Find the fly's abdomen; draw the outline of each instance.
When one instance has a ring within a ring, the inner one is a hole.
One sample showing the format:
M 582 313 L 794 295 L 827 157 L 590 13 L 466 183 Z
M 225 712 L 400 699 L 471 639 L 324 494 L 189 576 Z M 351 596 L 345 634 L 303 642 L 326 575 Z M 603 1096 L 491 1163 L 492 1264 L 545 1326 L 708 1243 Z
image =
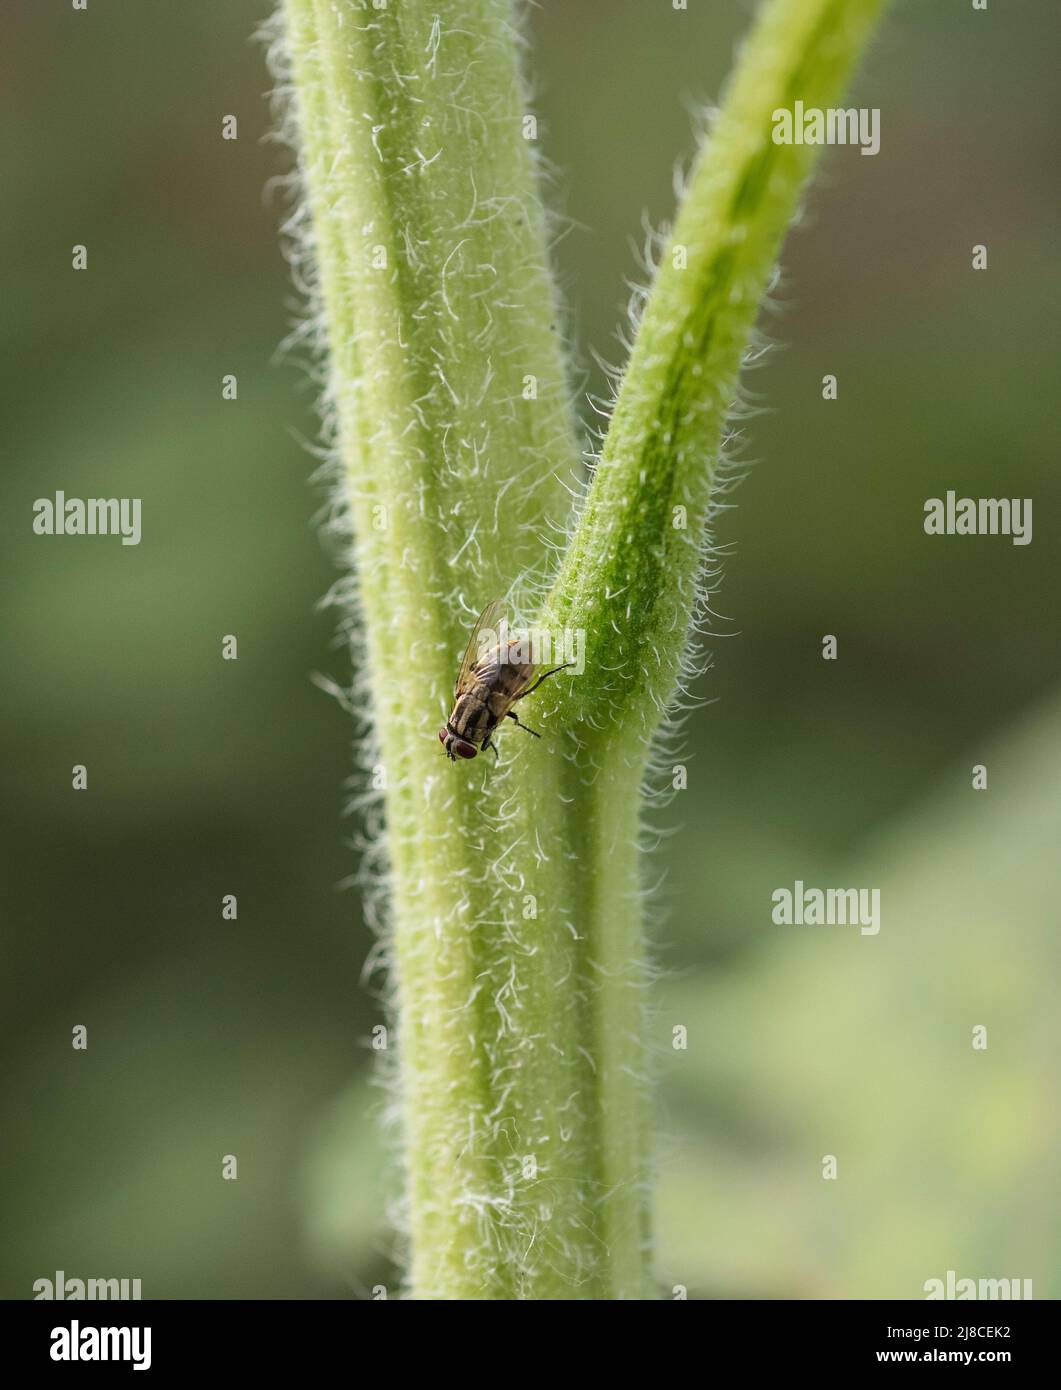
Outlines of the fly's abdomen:
M 503 716 L 509 706 L 529 684 L 533 673 L 533 667 L 522 663 L 512 662 L 499 665 L 494 679 L 491 683 L 491 701 L 500 705 L 499 715 Z

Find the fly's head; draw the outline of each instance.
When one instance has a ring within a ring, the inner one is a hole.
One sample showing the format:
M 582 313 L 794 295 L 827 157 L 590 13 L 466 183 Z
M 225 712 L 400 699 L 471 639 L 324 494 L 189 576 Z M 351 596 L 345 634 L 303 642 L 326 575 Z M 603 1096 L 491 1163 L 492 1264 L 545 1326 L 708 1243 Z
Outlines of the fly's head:
M 438 736 L 450 760 L 456 761 L 458 757 L 464 759 L 474 758 L 479 751 L 475 745 L 456 735 L 447 728 L 439 729 Z

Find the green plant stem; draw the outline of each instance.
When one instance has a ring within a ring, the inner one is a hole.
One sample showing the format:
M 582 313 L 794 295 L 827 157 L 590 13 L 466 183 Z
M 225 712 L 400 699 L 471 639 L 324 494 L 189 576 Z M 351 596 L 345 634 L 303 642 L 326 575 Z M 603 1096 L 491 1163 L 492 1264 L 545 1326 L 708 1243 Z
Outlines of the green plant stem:
M 675 226 L 665 248 L 624 376 L 593 483 L 542 617 L 543 626 L 571 625 L 586 630 L 589 678 L 549 692 L 571 722 L 591 718 L 598 731 L 629 725 L 650 739 L 673 696 L 695 607 L 705 525 L 713 493 L 723 428 L 737 392 L 740 366 L 786 231 L 820 147 L 774 143 L 772 113 L 801 100 L 806 108 L 828 108 L 838 100 L 879 18 L 885 0 L 767 0 L 741 51 L 715 123 L 690 176 Z
M 684 271 L 662 262 L 601 460 L 544 613 L 548 624 L 585 630 L 587 674 L 550 681 L 533 700 L 542 742 L 506 732 L 501 760 L 447 765 L 435 740 L 474 613 L 518 582 L 525 596 L 544 580 L 551 556 L 545 538 L 565 528 L 578 451 L 563 365 L 508 0 L 403 0 L 376 11 L 367 0 L 284 0 L 285 49 L 316 272 L 316 305 L 329 347 L 328 415 L 334 420 L 354 534 L 366 701 L 371 701 L 387 828 L 388 879 L 412 1294 L 422 1298 L 636 1298 L 650 1295 L 650 1115 L 638 849 L 640 787 L 650 742 L 673 691 L 687 639 L 719 436 L 761 294 L 814 151 L 769 144 L 771 110 L 796 98 L 822 106 L 843 86 L 879 7 L 875 0 L 778 0 L 766 6 L 742 58 L 713 137 L 696 168 L 673 238 L 688 249 Z M 677 505 L 686 507 L 686 529 L 673 526 Z

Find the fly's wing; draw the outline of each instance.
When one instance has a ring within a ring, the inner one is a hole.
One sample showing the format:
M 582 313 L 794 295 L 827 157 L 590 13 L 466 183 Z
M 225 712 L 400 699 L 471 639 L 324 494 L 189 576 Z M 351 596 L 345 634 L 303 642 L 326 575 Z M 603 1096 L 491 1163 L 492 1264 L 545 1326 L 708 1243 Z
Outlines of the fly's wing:
M 480 615 L 472 632 L 459 672 L 455 686 L 455 696 L 462 694 L 472 683 L 472 678 L 479 664 L 480 648 L 480 634 L 489 631 L 497 634 L 499 623 L 503 613 L 503 605 L 501 599 L 494 599 L 486 607 Z

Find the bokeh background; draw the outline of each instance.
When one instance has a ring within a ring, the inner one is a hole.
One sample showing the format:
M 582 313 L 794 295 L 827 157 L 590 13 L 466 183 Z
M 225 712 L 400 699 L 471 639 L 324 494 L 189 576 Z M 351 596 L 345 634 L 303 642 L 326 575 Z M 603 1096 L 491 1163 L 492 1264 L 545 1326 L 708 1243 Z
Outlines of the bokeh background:
M 701 1297 L 916 1297 L 935 1275 L 1032 1278 L 1036 1297 L 1061 1294 L 1058 995 L 1061 984 L 1061 643 L 1056 331 L 1059 314 L 1056 5 L 1044 0 L 974 12 L 967 0 L 897 4 L 851 100 L 883 109 L 880 155 L 832 150 L 784 257 L 785 281 L 767 329 L 780 346 L 749 382 L 770 410 L 744 427 L 747 476 L 716 528 L 726 558 L 702 707 L 689 723 L 689 786 L 662 815 L 655 1038 L 660 1077 L 659 1279 Z M 358 979 L 372 941 L 353 888 L 355 823 L 340 818 L 351 764 L 349 719 L 309 676 L 349 677 L 320 598 L 337 576 L 313 526 L 311 390 L 303 374 L 274 360 L 294 308 L 267 185 L 288 166 L 269 131 L 262 53 L 250 40 L 265 0 L 94 0 L 83 14 L 62 0 L 5 0 L 2 23 L 2 489 L 5 651 L 0 716 L 4 777 L 3 1165 L 0 1294 L 21 1299 L 43 1275 L 141 1277 L 145 1297 L 359 1296 L 395 1278 L 383 1203 L 391 1160 L 380 1138 L 368 1040 L 378 1005 Z M 672 166 L 692 149 L 692 109 L 716 97 L 751 1 L 546 0 L 531 14 L 531 54 L 556 207 L 571 223 L 555 254 L 577 327 L 580 392 L 601 389 L 591 350 L 610 356 L 644 214 L 657 223 L 670 212 Z M 143 543 L 35 538 L 32 500 L 56 492 L 143 498 Z M 842 928 L 773 926 L 769 894 L 794 882 L 880 886 L 884 926 L 876 939 Z M 922 502 L 946 492 L 1034 498 L 1034 542 L 924 537 Z M 239 662 L 220 661 L 223 634 L 238 634 Z M 89 272 L 70 270 L 72 244 L 89 247 Z M 839 661 L 821 660 L 822 634 L 839 636 Z M 74 763 L 89 767 L 88 792 L 70 791 Z M 239 1182 L 220 1180 L 225 1153 L 239 1156 Z M 238 922 L 221 920 L 223 894 L 238 894 Z M 989 246 L 989 270 L 971 270 L 973 244 Z M 839 376 L 839 400 L 821 400 L 823 374 Z M 238 401 L 220 399 L 223 374 L 238 375 Z M 668 1047 L 676 1022 L 690 1030 L 685 1053 Z M 821 1180 L 822 1155 L 838 1156 L 838 1181 Z M 239 117 L 238 141 L 219 138 L 226 113 Z M 90 1050 L 71 1049 L 71 1027 L 84 1023 Z M 988 1026 L 988 1051 L 971 1049 L 973 1025 Z M 989 789 L 972 791 L 972 766 L 984 763 Z

